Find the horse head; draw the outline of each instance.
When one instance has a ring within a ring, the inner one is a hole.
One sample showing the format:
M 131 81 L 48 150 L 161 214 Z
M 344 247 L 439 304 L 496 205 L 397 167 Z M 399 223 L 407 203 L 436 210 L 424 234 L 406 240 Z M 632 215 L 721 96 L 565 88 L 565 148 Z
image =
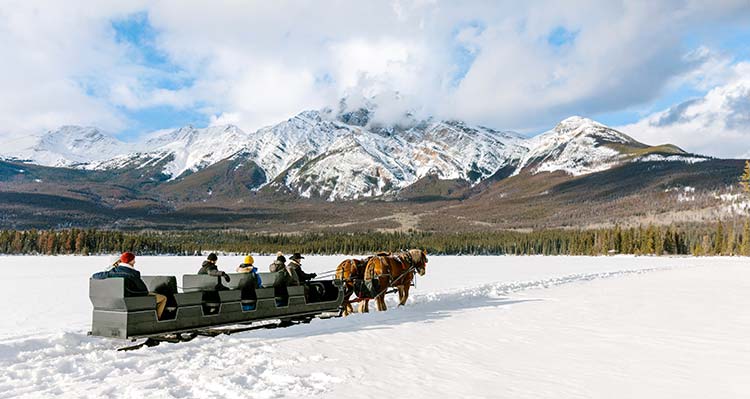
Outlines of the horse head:
M 359 260 L 355 259 L 347 259 L 340 263 L 336 270 L 335 275 L 336 279 L 341 279 L 347 281 L 358 277 L 359 268 L 358 265 Z
M 426 251 L 418 249 L 412 249 L 407 252 L 411 255 L 412 265 L 420 276 L 424 276 L 426 272 L 426 266 L 428 262 Z

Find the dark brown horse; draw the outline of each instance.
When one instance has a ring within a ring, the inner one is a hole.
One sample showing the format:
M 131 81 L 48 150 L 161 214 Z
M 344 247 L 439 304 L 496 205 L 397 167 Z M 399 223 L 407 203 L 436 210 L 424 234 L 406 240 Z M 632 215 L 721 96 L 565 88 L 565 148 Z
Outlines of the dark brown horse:
M 399 306 L 405 305 L 414 276 L 414 270 L 421 275 L 426 273 L 427 256 L 425 251 L 418 249 L 413 249 L 399 253 L 390 255 L 382 254 L 371 258 L 366 265 L 364 276 L 365 280 L 378 279 L 379 287 L 380 292 L 375 296 L 376 303 L 379 311 L 387 310 L 385 299 L 385 292 L 388 287 L 397 287 L 399 294 Z M 367 300 L 363 300 L 360 304 L 360 312 L 368 312 L 368 307 Z
M 364 275 L 366 264 L 370 258 L 365 259 L 347 259 L 340 263 L 336 269 L 335 278 L 344 281 L 344 301 L 343 303 L 344 309 L 343 313 L 345 317 L 354 311 L 350 301 L 350 297 L 355 291 L 355 283 L 362 280 Z

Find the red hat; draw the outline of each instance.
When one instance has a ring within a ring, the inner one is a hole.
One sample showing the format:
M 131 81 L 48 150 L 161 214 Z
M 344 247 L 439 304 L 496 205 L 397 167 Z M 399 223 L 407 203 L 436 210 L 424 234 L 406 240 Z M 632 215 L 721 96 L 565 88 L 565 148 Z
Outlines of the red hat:
M 135 255 L 133 253 L 129 252 L 124 252 L 120 257 L 120 261 L 124 263 L 128 263 L 134 260 L 135 259 Z

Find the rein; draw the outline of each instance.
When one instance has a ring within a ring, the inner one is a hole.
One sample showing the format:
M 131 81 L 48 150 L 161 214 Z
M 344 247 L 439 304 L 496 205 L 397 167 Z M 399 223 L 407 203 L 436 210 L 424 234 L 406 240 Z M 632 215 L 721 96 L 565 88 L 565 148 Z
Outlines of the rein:
M 411 267 L 400 274 L 396 279 L 389 283 L 386 287 L 371 298 L 369 299 L 373 299 L 376 298 L 385 293 L 391 288 L 395 286 L 395 283 L 409 273 L 414 271 L 416 269 L 413 265 Z

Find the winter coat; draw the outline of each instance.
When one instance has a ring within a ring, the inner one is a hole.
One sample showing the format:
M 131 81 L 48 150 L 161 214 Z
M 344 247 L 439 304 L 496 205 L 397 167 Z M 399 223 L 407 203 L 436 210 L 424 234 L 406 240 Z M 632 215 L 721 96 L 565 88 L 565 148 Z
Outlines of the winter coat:
M 125 296 L 143 296 L 148 295 L 149 291 L 145 283 L 142 279 L 139 271 L 131 267 L 122 264 L 105 271 L 96 273 L 92 275 L 92 279 L 123 278 L 125 281 Z
M 269 271 L 273 273 L 281 271 L 286 269 L 286 267 L 285 263 L 277 259 L 269 266 Z
M 314 276 L 311 274 L 305 273 L 301 268 L 301 264 L 294 260 L 290 260 L 287 266 L 287 270 L 289 273 L 290 277 L 288 285 L 300 285 L 304 282 L 311 280 Z
M 208 261 L 204 261 L 201 268 L 200 269 L 197 274 L 207 274 L 213 276 L 222 276 L 226 273 L 217 269 L 219 268 L 213 263 Z
M 285 263 L 277 259 L 269 266 L 269 272 L 277 274 L 275 278 L 273 286 L 276 287 L 286 287 L 288 283 L 290 276 L 287 270 Z
M 256 282 L 257 288 L 262 288 L 262 282 L 260 277 L 257 273 L 258 269 L 251 264 L 242 264 L 237 267 L 237 272 L 240 273 L 248 273 L 252 275 Z
M 252 264 L 247 264 L 243 263 L 238 266 L 236 270 L 237 273 L 244 273 L 257 272 L 257 268 Z

